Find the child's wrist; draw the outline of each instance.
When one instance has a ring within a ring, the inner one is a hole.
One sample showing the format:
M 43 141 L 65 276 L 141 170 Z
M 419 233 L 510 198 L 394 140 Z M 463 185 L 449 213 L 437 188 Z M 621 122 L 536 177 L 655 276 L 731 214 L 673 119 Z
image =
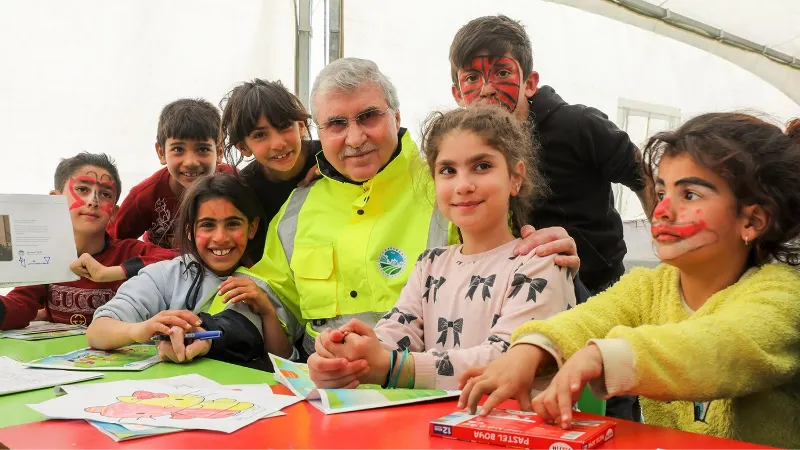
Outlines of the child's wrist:
M 133 342 L 142 342 L 146 340 L 144 334 L 147 328 L 145 324 L 147 322 L 130 323 L 122 322 L 120 325 L 127 327 L 125 330 L 125 334 L 127 335 L 129 340 Z
M 368 384 L 374 384 L 384 386 L 387 379 L 387 375 L 392 367 L 392 352 L 381 348 L 381 352 L 379 353 L 377 358 L 374 358 L 374 363 L 370 363 L 370 370 L 368 376 L 369 379 L 364 381 Z

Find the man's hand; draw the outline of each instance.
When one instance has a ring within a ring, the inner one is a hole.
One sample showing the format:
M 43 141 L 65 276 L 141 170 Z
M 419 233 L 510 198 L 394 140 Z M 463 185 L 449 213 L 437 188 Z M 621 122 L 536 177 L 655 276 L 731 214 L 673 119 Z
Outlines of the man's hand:
M 254 280 L 246 277 L 236 277 L 230 276 L 220 286 L 218 291 L 220 295 L 224 295 L 223 303 L 231 302 L 235 303 L 240 301 L 245 303 L 250 307 L 253 312 L 264 315 L 276 314 L 276 312 L 272 303 L 267 296 L 265 292 L 258 287 Z
M 191 362 L 194 358 L 202 356 L 208 353 L 212 345 L 211 340 L 205 340 L 195 339 L 187 346 L 184 341 L 185 333 L 185 329 L 176 326 L 172 326 L 169 331 L 170 341 L 158 341 L 157 346 L 159 358 L 163 361 L 170 361 L 176 363 L 180 363 Z M 199 327 L 193 327 L 189 332 L 200 332 L 205 330 Z
M 121 266 L 107 267 L 97 261 L 91 254 L 83 253 L 81 256 L 70 264 L 70 269 L 77 275 L 88 279 L 95 282 L 111 282 L 127 279 L 125 272 Z
M 529 254 L 532 250 L 540 257 L 556 254 L 554 262 L 559 266 L 571 268 L 576 274 L 580 267 L 580 258 L 578 257 L 576 244 L 574 240 L 563 227 L 551 227 L 538 230 L 529 225 L 524 225 L 520 231 L 523 241 L 514 250 L 515 255 Z
M 132 332 L 130 338 L 136 342 L 143 343 L 150 341 L 155 334 L 162 334 L 166 335 L 170 334 L 171 327 L 177 327 L 185 330 L 189 330 L 197 326 L 201 325 L 201 319 L 193 312 L 186 310 L 163 310 L 148 320 L 139 323 L 132 327 Z
M 545 420 L 551 423 L 558 422 L 562 428 L 567 429 L 572 421 L 572 406 L 581 396 L 586 383 L 603 375 L 603 362 L 602 355 L 596 345 L 588 345 L 574 354 L 562 367 L 552 381 L 547 389 L 534 398 L 532 404 L 534 411 Z

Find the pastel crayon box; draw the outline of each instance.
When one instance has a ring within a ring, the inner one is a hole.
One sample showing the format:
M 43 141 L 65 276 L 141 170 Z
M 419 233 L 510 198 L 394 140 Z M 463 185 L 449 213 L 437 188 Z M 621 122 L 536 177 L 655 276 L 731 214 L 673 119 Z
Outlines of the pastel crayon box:
M 491 444 L 517 448 L 560 450 L 573 449 L 593 449 L 614 437 L 616 423 L 609 420 L 597 420 L 595 416 L 589 416 L 582 413 L 573 413 L 573 421 L 569 429 L 565 430 L 557 425 L 550 425 L 540 419 L 535 413 L 520 411 L 495 409 L 486 417 L 470 414 L 464 409 L 432 421 L 430 425 L 430 435 L 479 443 Z

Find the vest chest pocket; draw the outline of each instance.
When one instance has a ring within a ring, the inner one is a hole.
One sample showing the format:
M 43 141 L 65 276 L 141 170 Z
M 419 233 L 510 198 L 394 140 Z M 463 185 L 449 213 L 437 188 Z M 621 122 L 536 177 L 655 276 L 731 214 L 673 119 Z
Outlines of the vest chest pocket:
M 304 319 L 328 318 L 336 316 L 337 306 L 337 282 L 334 270 L 334 252 L 332 244 L 315 244 L 311 245 L 295 245 L 290 266 L 295 276 L 295 282 L 299 297 L 300 308 Z

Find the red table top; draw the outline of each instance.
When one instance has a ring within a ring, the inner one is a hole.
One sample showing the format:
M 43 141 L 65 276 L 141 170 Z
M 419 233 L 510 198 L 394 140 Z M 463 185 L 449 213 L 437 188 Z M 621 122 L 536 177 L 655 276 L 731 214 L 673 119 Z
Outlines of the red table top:
M 389 449 L 412 448 L 483 448 L 496 449 L 500 447 L 429 436 L 428 423 L 457 409 L 455 399 L 331 415 L 325 415 L 306 402 L 301 402 L 284 409 L 287 415 L 258 421 L 231 434 L 206 431 L 189 431 L 116 443 L 82 420 L 53 420 L 26 424 L 0 429 L 0 442 L 12 449 L 23 448 L 159 448 L 182 449 L 231 448 L 385 448 Z M 762 446 L 618 420 L 615 438 L 599 447 L 603 449 L 724 449 L 743 449 L 766 448 Z M 517 403 L 509 401 L 500 406 L 514 409 Z M 284 393 L 282 387 L 275 387 L 276 392 Z

